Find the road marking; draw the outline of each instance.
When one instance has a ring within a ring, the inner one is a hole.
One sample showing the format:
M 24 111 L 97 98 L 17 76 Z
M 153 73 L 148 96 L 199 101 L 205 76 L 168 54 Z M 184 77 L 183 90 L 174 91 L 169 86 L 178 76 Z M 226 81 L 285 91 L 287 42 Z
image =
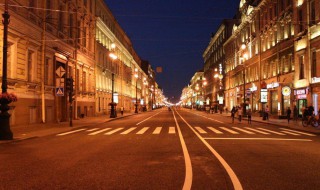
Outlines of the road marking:
M 207 127 L 208 129 L 216 133 L 217 134 L 224 134 L 220 131 L 215 129 L 216 128 L 211 127 Z
M 219 153 L 203 138 L 201 136 L 183 117 L 177 112 L 177 113 L 180 117 L 189 127 L 196 135 L 205 145 L 211 152 L 220 162 L 225 169 L 229 176 L 232 182 L 233 186 L 235 190 L 243 190 L 242 186 L 238 178 L 232 169 Z M 188 189 L 191 189 L 191 185 L 190 188 Z
M 101 130 L 88 134 L 89 135 L 95 135 L 106 131 L 112 129 L 110 128 L 106 128 Z
M 233 128 L 248 134 L 256 134 L 252 132 L 244 129 L 242 129 L 238 127 L 231 127 Z
M 115 133 L 123 129 L 124 128 L 118 128 L 116 129 L 115 129 L 111 131 L 104 134 L 105 135 L 110 135 Z
M 179 125 L 175 116 L 174 110 L 172 113 L 173 113 L 174 119 L 177 127 L 178 133 L 182 148 L 185 162 L 185 170 L 186 174 L 185 175 L 184 184 L 182 189 L 185 190 L 189 190 L 191 189 L 193 176 L 192 172 L 192 168 L 191 159 L 185 142 Z M 182 118 L 180 114 L 177 112 L 178 115 Z M 191 128 L 193 127 L 188 126 Z
M 153 132 L 152 134 L 160 134 L 160 133 L 162 129 L 162 127 L 157 127 Z
M 204 131 L 201 127 L 195 127 L 196 130 L 201 134 L 206 134 L 208 132 Z
M 119 134 L 123 134 L 121 135 L 126 134 L 127 134 L 131 132 L 137 128 L 138 127 L 131 127 L 131 128 Z
M 85 131 L 91 132 L 99 129 L 101 128 L 92 128 L 94 129 L 87 130 Z
M 169 127 L 169 134 L 175 134 L 175 127 Z
M 284 128 L 279 128 L 281 129 L 294 132 L 297 133 L 303 134 L 309 136 L 318 136 L 310 133 L 308 133 L 302 132 L 288 129 Z
M 141 130 L 136 133 L 137 134 L 144 134 L 149 128 L 150 127 L 145 127 L 141 129 Z
M 302 136 L 299 134 L 288 131 L 283 131 L 281 132 L 285 133 L 297 136 Z
M 205 138 L 203 139 L 210 140 L 266 140 L 281 141 L 308 141 L 308 142 L 313 140 L 309 139 L 293 139 L 277 138 Z
M 280 135 L 287 135 L 279 132 L 278 132 L 266 129 L 262 128 L 257 128 L 260 130 L 266 131 L 272 133 Z
M 240 134 L 237 132 L 224 127 L 219 127 L 222 129 L 230 133 L 235 134 Z
M 161 112 L 154 114 L 156 115 L 153 115 L 138 123 L 135 125 L 138 125 L 144 122 L 157 115 L 161 113 L 163 111 L 159 111 Z
M 62 136 L 74 133 L 86 130 L 86 128 L 82 128 L 84 129 L 73 130 L 73 131 L 62 133 L 56 135 L 58 136 Z
M 270 133 L 265 132 L 254 129 L 253 128 L 245 127 L 245 128 L 249 130 L 254 131 L 261 134 L 269 135 Z

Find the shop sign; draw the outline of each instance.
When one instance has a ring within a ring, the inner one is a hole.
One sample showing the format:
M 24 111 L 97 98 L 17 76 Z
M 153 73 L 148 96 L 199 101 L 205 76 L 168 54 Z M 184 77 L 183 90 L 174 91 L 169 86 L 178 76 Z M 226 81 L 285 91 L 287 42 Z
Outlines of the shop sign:
M 261 94 L 260 92 L 261 98 L 260 96 L 261 103 L 267 103 L 268 95 L 268 93 L 267 89 L 261 89 Z
M 305 94 L 301 94 L 303 95 L 297 95 L 297 99 L 307 99 L 307 95 Z
M 279 87 L 279 83 L 276 82 L 276 83 L 267 84 L 267 89 Z
M 320 77 L 313 77 L 312 79 L 312 83 L 319 83 L 320 81 Z
M 257 91 L 257 86 L 253 86 L 250 88 L 251 92 Z
M 290 87 L 286 86 L 282 88 L 282 92 L 283 96 L 289 96 L 291 94 L 291 90 Z
M 302 95 L 307 94 L 306 89 L 299 89 L 294 91 L 294 95 Z

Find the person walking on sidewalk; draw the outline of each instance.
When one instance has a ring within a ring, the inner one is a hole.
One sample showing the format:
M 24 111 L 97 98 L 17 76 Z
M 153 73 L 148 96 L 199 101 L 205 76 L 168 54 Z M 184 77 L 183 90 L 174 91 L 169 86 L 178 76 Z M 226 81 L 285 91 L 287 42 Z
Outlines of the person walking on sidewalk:
M 121 113 L 122 117 L 124 112 L 124 107 L 122 106 L 120 109 Z
M 291 114 L 291 110 L 290 107 L 288 107 L 286 112 L 287 114 L 287 118 L 289 124 Z
M 242 117 L 242 109 L 240 106 L 238 109 L 238 117 L 239 123 L 241 123 Z
M 236 113 L 236 109 L 233 105 L 233 107 L 231 111 L 232 123 L 234 123 L 235 113 Z
M 248 120 L 248 124 L 251 124 L 252 113 L 251 109 L 248 109 L 247 112 Z
M 293 109 L 293 117 L 296 122 L 298 121 L 298 110 L 296 104 Z
M 266 120 L 269 120 L 269 110 L 268 106 L 266 106 L 265 111 Z

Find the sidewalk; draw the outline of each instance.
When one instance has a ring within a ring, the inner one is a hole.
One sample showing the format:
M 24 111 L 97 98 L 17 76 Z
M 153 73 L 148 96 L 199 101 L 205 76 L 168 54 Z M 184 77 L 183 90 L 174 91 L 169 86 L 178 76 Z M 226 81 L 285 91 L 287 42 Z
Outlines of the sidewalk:
M 123 117 L 119 112 L 117 118 L 110 118 L 109 115 L 105 115 L 96 117 L 89 117 L 81 118 L 72 121 L 72 127 L 70 127 L 70 125 L 69 121 L 67 122 L 54 123 L 36 124 L 23 125 L 15 126 L 11 126 L 11 130 L 13 134 L 13 140 L 4 141 L 0 141 L 0 144 L 14 141 L 18 141 L 28 139 L 45 136 L 53 134 L 65 132 L 79 128 L 84 127 L 91 126 L 107 122 L 112 120 L 119 119 L 136 114 L 133 112 L 129 112 L 131 113 L 124 113 Z
M 320 128 L 315 128 L 310 125 L 306 126 L 308 127 L 303 127 L 301 119 L 300 119 L 297 121 L 290 120 L 289 125 L 287 119 L 281 119 L 273 118 L 269 118 L 269 120 L 263 120 L 262 117 L 256 116 L 252 116 L 252 122 L 255 122 L 268 124 L 280 127 L 286 127 L 297 130 L 314 133 L 316 134 L 320 134 Z M 222 114 L 219 113 L 207 114 L 203 111 L 192 110 L 192 111 L 203 112 L 203 114 L 209 115 L 213 115 L 226 117 L 230 117 L 230 124 L 231 122 L 231 114 L 230 112 L 228 113 L 223 112 Z M 247 124 L 247 117 L 244 117 L 241 123 L 243 124 Z M 235 124 L 239 123 L 238 122 L 238 120 L 236 117 L 234 123 Z

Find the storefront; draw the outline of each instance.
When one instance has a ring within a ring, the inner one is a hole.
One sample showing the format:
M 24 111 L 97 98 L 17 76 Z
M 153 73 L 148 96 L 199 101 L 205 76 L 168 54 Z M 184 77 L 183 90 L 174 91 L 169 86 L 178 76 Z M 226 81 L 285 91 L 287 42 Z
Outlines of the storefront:
M 299 115 L 302 115 L 302 108 L 307 107 L 308 105 L 307 98 L 307 94 L 308 96 L 309 92 L 308 88 L 301 88 L 299 89 L 295 89 L 294 91 L 294 95 L 297 103 L 297 107 L 298 109 Z
M 288 107 L 291 109 L 291 88 L 288 86 L 283 86 L 281 92 L 282 98 L 281 111 L 281 115 L 286 115 L 286 111 Z

